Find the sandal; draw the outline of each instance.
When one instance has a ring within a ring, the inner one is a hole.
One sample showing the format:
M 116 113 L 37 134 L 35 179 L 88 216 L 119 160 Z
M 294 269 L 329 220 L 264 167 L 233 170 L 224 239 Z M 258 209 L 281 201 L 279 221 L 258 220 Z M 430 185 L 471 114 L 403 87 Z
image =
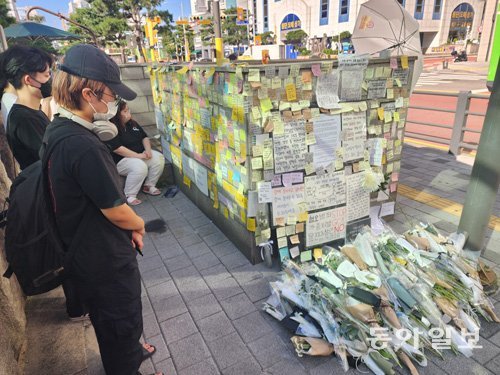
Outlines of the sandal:
M 161 192 L 159 189 L 154 186 L 148 186 L 144 185 L 142 191 L 144 192 L 142 193 L 148 194 L 153 196 L 157 196 L 161 194 Z
M 156 350 L 155 346 L 152 345 L 147 343 L 143 343 L 145 344 L 142 344 L 142 351 L 143 357 L 142 361 L 144 361 L 149 358 L 154 354 L 155 354 Z
M 127 202 L 130 206 L 134 206 L 138 205 L 142 203 L 143 202 L 135 197 L 129 196 L 131 197 L 127 197 Z

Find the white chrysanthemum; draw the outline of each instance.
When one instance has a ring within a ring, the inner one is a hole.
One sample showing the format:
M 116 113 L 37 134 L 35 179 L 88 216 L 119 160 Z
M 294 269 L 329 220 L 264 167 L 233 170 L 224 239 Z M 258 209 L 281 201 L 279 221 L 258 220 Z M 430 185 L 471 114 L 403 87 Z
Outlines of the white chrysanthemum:
M 380 189 L 380 184 L 384 181 L 384 177 L 382 173 L 378 171 L 374 171 L 372 168 L 368 168 L 365 172 L 365 178 L 363 184 L 363 188 L 368 191 L 370 192 L 374 192 Z

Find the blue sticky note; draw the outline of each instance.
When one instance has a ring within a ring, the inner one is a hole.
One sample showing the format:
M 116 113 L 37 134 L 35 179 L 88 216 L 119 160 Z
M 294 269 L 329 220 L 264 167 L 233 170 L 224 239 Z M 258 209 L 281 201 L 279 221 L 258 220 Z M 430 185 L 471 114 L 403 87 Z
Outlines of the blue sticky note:
M 287 247 L 279 249 L 280 257 L 280 261 L 282 262 L 288 259 L 290 259 L 290 256 L 289 251 Z

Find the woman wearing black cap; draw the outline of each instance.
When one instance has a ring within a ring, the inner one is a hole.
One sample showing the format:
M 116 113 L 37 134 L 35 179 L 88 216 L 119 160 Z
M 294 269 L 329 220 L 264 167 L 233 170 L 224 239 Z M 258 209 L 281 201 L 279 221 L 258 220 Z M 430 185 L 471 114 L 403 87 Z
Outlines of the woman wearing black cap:
M 144 221 L 127 205 L 113 159 L 103 142 L 116 136 L 116 127 L 108 121 L 116 114 L 116 103 L 118 96 L 131 101 L 137 94 L 121 83 L 119 68 L 104 52 L 90 45 L 78 45 L 69 49 L 54 79 L 53 86 L 54 97 L 61 109 L 48 128 L 44 138 L 44 147 L 48 146 L 63 134 L 69 137 L 55 147 L 49 161 L 48 176 L 58 230 L 65 246 L 73 246 L 71 262 L 66 268 L 69 279 L 75 284 L 77 292 L 87 304 L 98 342 L 104 368 L 107 375 L 136 375 L 142 361 L 153 354 L 155 350 L 154 346 L 138 343 L 142 332 L 142 311 L 140 278 L 135 248 L 141 249 L 143 245 Z M 78 237 L 85 239 L 77 244 L 71 244 L 77 230 L 85 233 Z

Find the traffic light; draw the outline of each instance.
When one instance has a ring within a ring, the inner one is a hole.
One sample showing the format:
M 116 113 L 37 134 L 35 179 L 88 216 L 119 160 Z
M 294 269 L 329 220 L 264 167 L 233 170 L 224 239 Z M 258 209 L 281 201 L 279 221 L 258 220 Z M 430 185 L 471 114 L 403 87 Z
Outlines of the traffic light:
M 145 35 L 148 40 L 150 46 L 155 46 L 158 42 L 157 32 L 158 33 L 157 27 L 161 22 L 161 18 L 158 16 L 157 16 L 150 18 L 146 18 L 145 31 Z
M 247 13 L 246 9 L 239 7 L 237 7 L 236 22 L 237 25 L 247 25 L 248 23 L 247 17 L 246 13 Z

